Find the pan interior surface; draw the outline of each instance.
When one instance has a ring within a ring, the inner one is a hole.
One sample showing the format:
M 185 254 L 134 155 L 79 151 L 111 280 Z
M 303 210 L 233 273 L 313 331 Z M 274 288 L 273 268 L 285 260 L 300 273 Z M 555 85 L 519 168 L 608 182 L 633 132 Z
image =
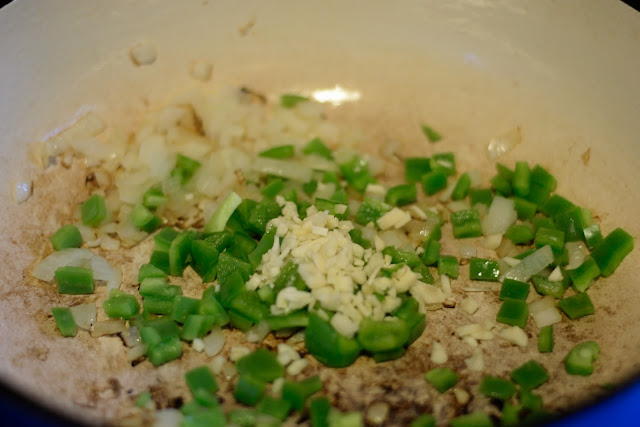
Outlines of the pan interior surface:
M 55 174 L 37 169 L 26 156 L 28 144 L 46 139 L 91 110 L 100 114 L 109 125 L 133 132 L 145 111 L 158 108 L 186 91 L 215 91 L 227 86 L 247 86 L 274 98 L 283 93 L 308 93 L 338 87 L 357 95 L 358 100 L 327 108 L 329 118 L 345 124 L 356 124 L 370 134 L 370 147 L 380 147 L 392 140 L 401 142 L 403 155 L 429 155 L 436 150 L 455 151 L 461 170 L 479 169 L 487 180 L 495 171 L 485 152 L 489 139 L 519 126 L 523 142 L 499 160 L 509 165 L 520 159 L 543 165 L 559 179 L 558 193 L 594 210 L 605 232 L 621 226 L 636 238 L 640 233 L 637 217 L 640 195 L 635 189 L 640 157 L 640 90 L 635 73 L 640 67 L 640 18 L 622 2 L 416 1 L 232 2 L 113 1 L 97 4 L 75 1 L 61 5 L 21 0 L 4 7 L 0 13 L 0 54 L 9 60 L 0 69 L 0 180 L 0 257 L 4 264 L 0 274 L 0 379 L 51 406 L 89 422 L 126 417 L 133 412 L 133 395 L 157 383 L 168 390 L 182 379 L 183 371 L 205 361 L 198 357 L 153 369 L 150 365 L 130 368 L 118 337 L 61 339 L 47 313 L 57 301 L 54 289 L 30 278 L 30 269 L 47 248 L 47 239 L 71 214 L 71 206 L 86 196 L 78 186 L 84 181 L 82 168 Z M 596 305 L 596 316 L 558 326 L 556 351 L 546 359 L 554 385 L 541 391 L 553 408 L 573 407 L 603 395 L 602 385 L 625 382 L 639 372 L 640 318 L 639 254 L 634 250 L 613 277 L 600 280 L 589 292 Z M 427 369 L 432 333 L 446 329 L 439 314 L 432 315 L 424 335 L 402 362 L 387 368 L 366 362 L 356 364 L 345 379 L 337 373 L 330 381 L 344 388 L 344 405 L 357 410 L 384 396 L 387 385 L 403 397 L 420 385 L 396 379 L 420 378 Z M 575 343 L 592 339 L 602 348 L 598 370 L 589 378 L 570 378 L 564 372 L 561 359 Z M 485 354 L 486 371 L 500 376 L 532 356 L 512 348 L 507 357 L 495 342 Z M 149 66 L 134 66 L 129 50 L 142 42 L 154 45 L 158 59 Z M 34 179 L 34 196 L 20 205 L 11 200 L 12 182 Z M 189 68 L 198 58 L 214 64 L 212 81 L 203 84 L 190 77 Z M 446 136 L 446 147 L 429 145 L 419 131 L 422 122 L 433 124 Z M 186 391 L 183 385 L 166 394 L 167 402 Z M 135 260 L 135 253 L 126 253 L 123 262 Z M 358 398 L 361 389 L 370 386 L 371 392 Z

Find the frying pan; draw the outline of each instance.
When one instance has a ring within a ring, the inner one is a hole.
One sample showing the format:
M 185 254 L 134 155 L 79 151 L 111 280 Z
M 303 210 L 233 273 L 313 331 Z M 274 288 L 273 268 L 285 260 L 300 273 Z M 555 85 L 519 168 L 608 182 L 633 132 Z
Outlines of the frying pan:
M 9 387 L 78 420 L 94 423 L 136 416 L 132 395 L 154 386 L 160 405 L 169 405 L 187 394 L 181 377 L 184 370 L 206 361 L 200 353 L 155 369 L 145 362 L 132 369 L 117 337 L 63 339 L 56 334 L 48 310 L 52 305 L 80 303 L 80 298 L 58 296 L 52 287 L 30 279 L 29 270 L 47 249 L 47 237 L 71 216 L 71 206 L 86 197 L 81 169 L 58 174 L 40 171 L 27 160 L 27 144 L 47 138 L 89 110 L 96 111 L 110 124 L 131 131 L 145 110 L 158 107 L 186 89 L 213 90 L 226 85 L 248 86 L 270 95 L 339 86 L 360 94 L 360 100 L 330 109 L 329 117 L 364 127 L 371 134 L 370 150 L 393 139 L 403 143 L 403 153 L 429 155 L 433 150 L 419 134 L 419 124 L 426 121 L 447 135 L 442 147 L 457 153 L 460 169 L 478 168 L 488 180 L 493 170 L 485 155 L 488 140 L 519 125 L 524 141 L 500 160 L 508 164 L 520 159 L 546 166 L 559 180 L 558 193 L 594 210 L 605 233 L 620 225 L 637 238 L 640 194 L 636 189 L 640 156 L 640 85 L 636 82 L 640 63 L 640 16 L 624 4 L 613 1 L 503 1 L 497 0 L 405 1 L 181 1 L 46 2 L 18 0 L 0 11 L 0 183 L 0 377 Z M 634 250 L 613 277 L 600 280 L 589 292 L 596 305 L 596 315 L 557 326 L 555 352 L 543 358 L 552 380 L 539 390 L 550 409 L 575 408 L 605 396 L 602 384 L 621 384 L 634 379 L 640 368 L 640 309 L 639 252 Z M 450 330 L 446 322 L 463 322 L 440 311 L 429 314 L 429 324 L 422 338 L 397 362 L 378 365 L 362 360 L 349 369 L 322 373 L 322 378 L 339 408 L 362 410 L 379 399 L 389 402 L 398 425 L 425 410 L 448 416 L 454 405 L 428 394 L 421 376 L 429 367 L 428 357 L 431 340 Z M 567 377 L 561 359 L 574 344 L 587 339 L 595 339 L 603 349 L 594 374 L 586 378 Z M 484 347 L 486 372 L 501 375 L 533 356 L 535 340 L 524 351 L 490 342 Z M 149 66 L 134 66 L 128 53 L 137 43 L 151 43 L 159 55 Z M 10 184 L 25 179 L 34 180 L 33 197 L 19 205 L 11 200 Z M 213 79 L 205 84 L 194 80 L 188 72 L 191 62 L 200 59 L 214 64 Z M 453 366 L 463 367 L 468 348 L 450 348 Z M 136 263 L 135 252 L 122 254 L 122 263 Z M 465 376 L 470 388 L 480 380 L 479 373 Z

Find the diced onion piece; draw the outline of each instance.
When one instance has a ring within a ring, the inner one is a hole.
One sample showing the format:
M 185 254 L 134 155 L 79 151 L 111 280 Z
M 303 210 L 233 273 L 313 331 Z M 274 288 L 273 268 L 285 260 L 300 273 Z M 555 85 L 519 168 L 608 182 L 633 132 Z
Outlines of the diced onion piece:
M 476 188 L 482 185 L 482 176 L 478 170 L 477 169 L 473 169 L 467 172 L 470 178 L 471 184 L 470 183 L 471 188 Z
M 453 192 L 457 183 L 455 182 L 457 181 L 452 181 L 454 182 L 449 183 L 443 192 L 439 195 L 439 199 L 441 202 L 445 202 L 449 200 L 450 199 Z
M 305 336 L 305 331 L 301 330 L 292 335 L 287 339 L 286 344 L 290 345 L 294 345 L 299 343 L 304 342 Z
M 500 233 L 496 234 L 491 234 L 486 236 L 482 243 L 482 246 L 487 249 L 494 250 L 495 250 L 499 247 L 502 242 L 503 237 L 504 236 Z
M 472 356 L 464 360 L 465 363 L 468 369 L 474 371 L 483 371 L 485 366 L 484 362 L 484 358 L 482 352 L 478 347 L 472 351 Z
M 430 358 L 432 362 L 436 364 L 440 364 L 444 363 L 448 361 L 448 356 L 445 349 L 443 345 L 436 341 L 433 341 L 431 349 L 431 354 Z
M 499 336 L 507 341 L 512 343 L 521 347 L 526 347 L 528 343 L 528 337 L 525 331 L 517 326 L 513 326 L 503 329 L 499 334 Z
M 147 344 L 143 343 L 140 343 L 136 345 L 127 349 L 127 359 L 130 361 L 134 361 L 142 357 L 146 354 L 147 350 Z
M 71 248 L 58 251 L 53 253 L 40 262 L 33 270 L 32 275 L 38 279 L 46 281 L 52 281 L 58 268 L 65 266 L 88 266 L 93 272 L 93 276 L 95 280 L 104 281 L 107 283 L 107 291 L 119 288 L 122 280 L 122 274 L 120 270 L 114 268 L 103 258 L 84 248 Z
M 154 427 L 179 427 L 182 425 L 182 421 L 184 417 L 182 413 L 178 410 L 173 408 L 165 408 L 154 412 Z
M 489 160 L 494 161 L 512 149 L 521 142 L 522 137 L 521 136 L 520 128 L 517 127 L 503 134 L 492 138 L 489 143 L 487 149 L 487 155 Z
M 529 312 L 539 328 L 545 327 L 562 321 L 562 316 L 556 307 L 554 298 L 551 296 L 546 296 L 544 297 L 533 301 L 528 304 Z
M 248 348 L 243 346 L 232 346 L 230 350 L 230 352 L 229 357 L 231 361 L 235 362 L 241 358 L 249 354 L 252 351 Z
M 91 337 L 98 337 L 104 335 L 110 335 L 122 332 L 126 330 L 126 326 L 124 320 L 120 319 L 108 319 L 110 320 L 94 322 L 93 329 L 91 332 Z
M 141 335 L 137 327 L 133 326 L 122 332 L 121 336 L 124 342 L 127 347 L 133 347 L 141 343 Z
M 385 402 L 381 401 L 377 401 L 371 405 L 367 411 L 366 420 L 371 424 L 375 425 L 379 425 L 383 424 L 386 420 L 388 416 L 389 412 L 389 405 Z
M 223 366 L 227 361 L 225 357 L 221 355 L 217 355 L 217 356 L 213 358 L 209 365 L 214 374 L 218 375 L 222 372 L 222 368 Z
M 484 235 L 486 236 L 494 234 L 503 234 L 508 228 L 517 221 L 517 213 L 515 209 L 515 205 L 513 200 L 504 198 L 499 196 L 495 196 L 487 214 L 482 222 L 482 230 Z
M 479 308 L 479 304 L 478 303 L 475 299 L 471 297 L 466 297 L 468 298 L 463 299 L 461 303 L 461 309 L 466 313 L 470 315 L 474 314 L 478 309 Z
M 453 201 L 447 204 L 447 206 L 448 210 L 452 212 L 456 212 L 469 209 L 470 208 L 469 204 L 465 201 L 463 200 L 459 200 L 457 201 Z
M 562 281 L 563 279 L 563 275 L 560 266 L 558 266 L 548 275 L 548 280 L 554 282 Z
M 501 280 L 508 278 L 521 281 L 526 282 L 534 275 L 542 270 L 554 261 L 553 253 L 550 246 L 546 245 L 525 258 L 517 265 L 513 267 L 501 275 Z
M 197 352 L 202 352 L 204 349 L 204 343 L 202 339 L 200 338 L 194 338 L 191 344 L 191 347 Z
M 73 318 L 77 326 L 82 329 L 88 331 L 96 320 L 97 311 L 94 303 L 89 303 L 87 304 L 82 304 L 71 307 L 70 308 Z
M 521 260 L 511 257 L 506 256 L 501 260 L 510 267 L 514 267 L 522 262 L 521 261 Z
M 586 247 L 583 242 L 568 242 L 565 244 L 566 250 L 567 248 L 569 262 L 565 268 L 565 269 L 569 270 L 574 269 L 582 265 L 587 255 Z
M 207 356 L 211 357 L 219 354 L 224 346 L 225 342 L 225 336 L 222 331 L 219 327 L 214 327 L 208 335 L 203 338 L 203 341 L 205 346 L 204 350 Z
M 475 246 L 469 245 L 462 245 L 459 250 L 460 256 L 460 258 L 465 259 L 469 259 L 476 256 L 477 252 L 477 250 Z
M 312 168 L 297 162 L 270 158 L 258 157 L 253 162 L 250 169 L 267 175 L 274 175 L 302 182 L 307 182 L 311 180 L 312 176 Z
M 393 246 L 397 248 L 406 248 L 410 247 L 413 249 L 411 242 L 404 233 L 397 230 L 388 230 L 380 233 L 379 236 L 383 241 L 385 246 Z M 363 231 L 363 237 L 364 235 L 364 229 Z
M 304 358 L 300 358 L 300 359 L 294 361 L 289 364 L 289 365 L 286 369 L 286 373 L 290 376 L 294 376 L 300 374 L 308 365 L 309 364 L 309 360 Z
M 270 333 L 270 328 L 267 322 L 263 321 L 258 323 L 253 326 L 246 332 L 245 337 L 246 341 L 249 342 L 261 343 L 266 337 Z
M 353 338 L 355 334 L 358 330 L 359 325 L 343 313 L 337 312 L 331 319 L 331 324 L 336 331 L 342 335 L 348 338 Z
M 470 400 L 470 394 L 464 389 L 456 387 L 453 390 L 454 395 L 458 404 L 462 405 L 466 405 Z
M 31 181 L 18 181 L 13 184 L 12 189 L 12 195 L 15 202 L 19 204 L 27 200 L 30 196 L 32 192 L 32 185 Z

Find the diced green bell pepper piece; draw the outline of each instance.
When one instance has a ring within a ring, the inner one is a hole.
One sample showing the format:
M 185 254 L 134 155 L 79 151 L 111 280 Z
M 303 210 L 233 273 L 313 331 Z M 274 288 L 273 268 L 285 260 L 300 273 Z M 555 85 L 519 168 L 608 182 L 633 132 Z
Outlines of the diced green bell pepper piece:
M 255 351 L 239 359 L 236 363 L 236 367 L 240 375 L 249 375 L 254 378 L 266 382 L 271 382 L 278 378 L 283 377 L 285 372 L 284 368 L 278 361 L 275 355 L 265 348 L 260 348 Z
M 431 196 L 444 189 L 447 185 L 447 173 L 440 171 L 432 171 L 427 173 L 426 173 L 421 177 L 421 181 L 423 188 L 424 193 Z
M 482 394 L 490 398 L 506 401 L 512 397 L 516 392 L 516 388 L 514 384 L 508 380 L 493 376 L 488 375 L 484 377 L 479 386 L 478 391 Z
M 595 309 L 589 297 L 585 291 L 559 301 L 558 307 L 572 320 L 589 315 L 595 314 Z
M 354 156 L 351 160 L 343 164 L 339 165 L 340 170 L 344 178 L 350 186 L 360 193 L 364 193 L 369 183 L 375 182 L 375 180 L 371 174 L 367 162 L 359 156 Z
M 403 184 L 401 185 L 395 186 L 388 189 L 385 198 L 385 202 L 391 205 L 396 206 L 402 206 L 410 204 L 415 202 L 417 198 L 417 190 L 415 184 Z
M 103 197 L 97 194 L 94 194 L 81 205 L 81 216 L 83 224 L 93 227 L 99 226 L 105 219 L 107 215 L 106 203 Z
M 518 384 L 525 390 L 531 390 L 538 387 L 546 382 L 549 378 L 546 368 L 534 360 L 529 360 L 511 372 L 511 379 Z
M 457 383 L 458 379 L 458 375 L 454 371 L 446 367 L 441 368 L 435 368 L 429 371 L 425 374 L 425 378 L 439 393 L 443 393 L 450 389 Z
M 314 427 L 329 427 L 328 418 L 331 405 L 327 397 L 322 396 L 311 400 L 309 412 L 310 412 L 311 425 Z
M 470 274 L 470 280 L 492 281 L 494 282 L 499 280 L 500 270 L 498 262 L 494 260 L 482 259 L 483 258 L 472 257 L 469 262 Z
M 238 402 L 251 406 L 255 406 L 261 399 L 264 394 L 266 387 L 266 383 L 247 374 L 240 376 L 236 384 L 234 395 Z
M 289 380 L 285 380 L 282 390 L 282 398 L 290 403 L 293 410 L 301 411 L 303 409 L 306 399 L 323 388 L 323 385 L 318 376 L 312 376 L 297 382 Z
M 596 245 L 591 255 L 597 264 L 603 277 L 608 277 L 616 270 L 623 260 L 634 248 L 634 242 L 633 237 L 621 228 L 617 228 L 605 237 L 603 241 Z
M 522 161 L 518 161 L 515 165 L 514 175 L 512 181 L 513 190 L 516 196 L 525 197 L 529 195 L 530 189 L 531 173 L 530 168 L 527 162 Z
M 507 298 L 505 298 L 497 314 L 496 319 L 498 322 L 513 326 L 518 326 L 524 329 L 528 319 L 528 307 L 526 301 Z
M 440 256 L 437 262 L 438 275 L 446 275 L 455 280 L 458 276 L 459 268 L 458 259 L 454 256 L 448 255 Z
M 593 284 L 596 278 L 601 274 L 597 264 L 593 258 L 587 257 L 581 265 L 574 269 L 567 271 L 575 290 L 579 292 L 583 292 Z
M 542 353 L 547 352 L 552 352 L 554 347 L 554 342 L 553 325 L 549 325 L 541 328 L 538 337 L 538 351 Z
M 408 339 L 410 331 L 406 322 L 399 318 L 393 318 L 377 321 L 370 318 L 366 318 L 361 321 L 357 337 L 359 344 L 366 350 L 372 352 L 381 352 L 393 350 L 404 346 Z
M 408 183 L 412 183 L 421 182 L 422 176 L 431 171 L 431 163 L 430 158 L 426 157 L 411 157 L 405 159 L 405 179 Z
M 482 233 L 479 212 L 474 208 L 463 210 L 451 213 L 450 220 L 455 238 L 463 238 L 478 237 L 482 235 Z
M 114 291 L 112 291 L 112 295 L 108 299 L 104 301 L 103 306 L 104 310 L 108 317 L 113 318 L 119 318 L 130 319 L 134 317 L 139 313 L 140 305 L 138 301 L 134 295 L 127 294 L 121 291 L 113 295 Z
M 470 414 L 461 415 L 451 419 L 450 423 L 450 427 L 492 427 L 493 423 L 490 418 L 486 413 L 482 412 L 474 412 Z
M 467 173 L 463 173 L 459 178 L 455 186 L 451 195 L 451 199 L 455 201 L 464 199 L 469 193 L 471 185 L 471 176 Z
M 503 300 L 507 298 L 521 300 L 526 300 L 528 295 L 530 291 L 530 285 L 527 283 L 519 281 L 513 279 L 505 278 L 502 284 L 501 289 L 499 295 L 499 299 Z
M 330 160 L 333 158 L 331 150 L 327 147 L 325 143 L 319 138 L 314 138 L 306 144 L 303 150 L 303 154 L 308 155 L 316 155 Z
M 50 237 L 50 241 L 55 251 L 57 251 L 68 248 L 77 248 L 81 246 L 83 241 L 82 236 L 80 232 L 76 226 L 69 224 L 63 226 L 59 229 Z
M 436 421 L 434 416 L 430 414 L 423 414 L 414 419 L 410 424 L 410 427 L 435 427 L 436 425 Z
M 187 317 L 191 314 L 195 314 L 198 313 L 199 306 L 200 304 L 200 300 L 180 295 L 174 298 L 172 310 L 171 315 L 171 319 L 176 322 L 181 324 L 185 322 Z
M 185 230 L 176 237 L 171 243 L 169 251 L 169 255 L 170 273 L 172 276 L 181 277 L 187 262 L 187 259 L 191 253 L 191 246 L 195 236 L 195 232 L 191 230 Z
M 600 351 L 599 345 L 594 341 L 587 341 L 576 345 L 570 351 L 564 361 L 566 372 L 572 375 L 576 375 L 587 376 L 592 374 L 594 369 L 594 362 L 598 359 Z
M 373 199 L 369 197 L 365 197 L 354 217 L 355 222 L 361 225 L 366 225 L 372 222 L 375 224 L 377 220 L 390 210 L 392 207 L 386 203 Z
M 472 207 L 479 203 L 487 206 L 488 207 L 490 206 L 493 200 L 493 194 L 491 189 L 477 189 L 471 188 L 468 193 L 469 197 L 470 203 Z
M 76 336 L 77 332 L 77 326 L 70 309 L 66 307 L 52 307 L 51 309 L 56 325 L 56 326 L 63 337 L 72 337 Z
M 148 348 L 147 355 L 150 362 L 157 366 L 179 358 L 182 354 L 182 345 L 180 339 L 177 337 L 170 337 Z
M 57 282 L 58 292 L 61 294 L 78 295 L 89 294 L 93 294 L 95 288 L 93 274 L 92 270 L 82 267 L 64 266 L 57 269 L 54 274 Z
M 338 368 L 348 366 L 352 364 L 360 354 L 360 346 L 356 340 L 347 338 L 341 335 L 332 327 L 330 323 L 324 320 L 314 313 L 310 313 L 309 319 L 309 323 L 305 332 L 305 345 L 308 351 L 319 361 L 326 366 Z

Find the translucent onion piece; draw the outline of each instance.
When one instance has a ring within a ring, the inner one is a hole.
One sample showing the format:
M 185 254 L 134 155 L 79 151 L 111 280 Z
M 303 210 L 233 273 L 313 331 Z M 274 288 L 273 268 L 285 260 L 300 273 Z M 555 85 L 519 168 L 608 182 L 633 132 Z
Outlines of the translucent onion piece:
M 127 347 L 133 347 L 141 343 L 141 335 L 137 327 L 133 326 L 121 333 L 122 339 Z
M 154 427 L 177 427 L 181 426 L 183 418 L 182 414 L 179 410 L 172 408 L 162 409 L 154 412 Z
M 545 327 L 562 321 L 562 316 L 556 307 L 554 298 L 550 296 L 546 296 L 533 301 L 528 304 L 529 312 L 539 328 Z
M 553 253 L 550 246 L 546 245 L 525 258 L 520 263 L 509 270 L 501 276 L 501 280 L 508 278 L 521 281 L 526 282 L 531 278 L 531 276 L 539 272 L 549 265 L 554 261 Z
M 580 266 L 584 261 L 587 255 L 586 247 L 583 242 L 568 242 L 565 244 L 568 254 L 569 262 L 565 269 L 569 270 L 574 269 Z
M 208 335 L 203 338 L 204 346 L 205 346 L 204 350 L 207 356 L 211 357 L 217 355 L 221 351 L 224 346 L 225 342 L 225 336 L 222 331 L 219 327 L 214 327 Z
M 512 149 L 522 141 L 521 132 L 519 127 L 517 127 L 501 135 L 492 138 L 489 143 L 487 149 L 487 156 L 489 160 L 494 161 Z
M 504 198 L 499 196 L 495 196 L 486 216 L 482 222 L 482 230 L 484 235 L 503 234 L 509 226 L 516 222 L 517 218 L 517 214 L 513 200 Z
M 249 342 L 261 343 L 266 337 L 269 334 L 270 330 L 268 323 L 263 321 L 257 324 L 252 327 L 246 332 L 245 337 L 246 341 Z
M 15 202 L 19 204 L 27 200 L 30 196 L 32 192 L 32 185 L 31 181 L 20 181 L 14 183 L 12 188 L 12 192 L 13 196 Z
M 82 304 L 71 307 L 70 308 L 73 318 L 77 326 L 82 329 L 88 331 L 96 320 L 97 311 L 94 303 L 89 303 L 87 304 Z
M 110 320 L 96 322 L 91 333 L 91 337 L 98 337 L 104 335 L 110 335 L 122 332 L 126 330 L 126 326 L 124 320 L 120 319 L 108 319 Z

